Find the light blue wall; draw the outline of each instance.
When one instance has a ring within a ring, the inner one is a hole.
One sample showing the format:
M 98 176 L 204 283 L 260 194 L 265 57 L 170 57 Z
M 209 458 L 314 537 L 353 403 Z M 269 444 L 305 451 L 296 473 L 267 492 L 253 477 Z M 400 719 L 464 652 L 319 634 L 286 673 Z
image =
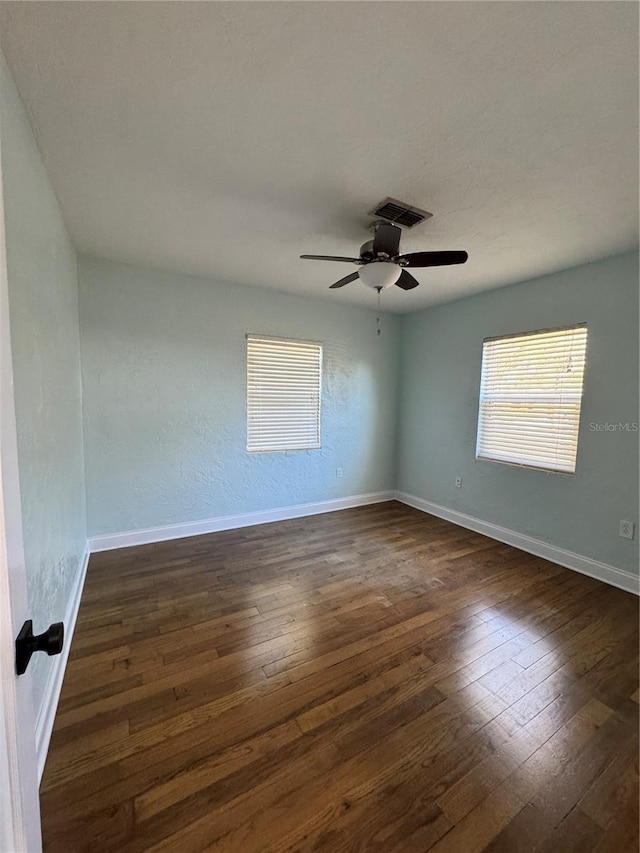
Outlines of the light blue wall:
M 0 54 L 0 117 L 10 315 L 23 528 L 29 605 L 35 631 L 43 631 L 51 622 L 63 620 L 86 543 L 86 522 L 82 435 L 76 254 L 65 229 L 55 197 L 22 106 L 5 63 Z M 30 666 L 34 687 L 37 714 L 54 661 L 37 654 Z
M 638 423 L 638 254 L 629 253 L 437 307 L 405 318 L 402 325 L 401 390 L 398 472 L 399 490 L 623 569 L 638 572 L 638 535 L 634 542 L 618 538 L 619 519 L 638 521 L 638 432 L 591 430 L 590 423 Z M 588 323 L 588 348 L 576 474 L 572 476 L 543 472 L 475 459 L 475 446 L 483 337 L 573 324 L 584 321 Z M 455 476 L 462 476 L 462 489 L 454 488 Z
M 637 571 L 638 544 L 617 537 L 618 521 L 638 517 L 638 432 L 592 432 L 590 422 L 638 422 L 638 268 L 636 255 L 627 254 L 400 318 L 384 315 L 384 335 L 376 338 L 374 312 L 309 299 L 167 273 L 85 257 L 80 257 L 80 294 L 89 534 L 101 535 L 276 508 L 394 488 L 623 569 Z M 482 342 L 483 337 L 582 322 L 589 323 L 589 343 L 577 471 L 574 476 L 545 473 L 474 459 Z M 323 450 L 283 454 L 248 454 L 245 449 L 245 336 L 248 331 L 324 341 Z M 463 477 L 463 488 L 454 488 L 455 476 Z M 343 479 L 335 479 L 336 467 L 343 468 Z
M 382 336 L 376 337 L 375 312 L 302 297 L 82 257 L 79 264 L 85 440 L 89 534 L 95 535 L 154 527 L 392 489 L 394 485 L 398 334 L 399 318 L 385 314 Z M 246 333 L 256 333 L 322 341 L 324 346 L 321 450 L 249 455 L 246 450 Z M 335 478 L 338 466 L 344 471 L 341 479 Z

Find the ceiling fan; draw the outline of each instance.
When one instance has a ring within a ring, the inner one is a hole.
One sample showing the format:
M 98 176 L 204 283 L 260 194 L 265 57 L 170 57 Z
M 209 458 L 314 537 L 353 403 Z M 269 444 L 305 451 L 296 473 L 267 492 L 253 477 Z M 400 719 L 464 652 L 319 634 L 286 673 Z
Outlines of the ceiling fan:
M 420 284 L 405 268 L 422 268 L 466 263 L 468 256 L 466 251 L 432 251 L 401 254 L 400 247 L 401 228 L 385 221 L 375 221 L 370 226 L 374 232 L 373 239 L 362 244 L 359 258 L 334 256 L 300 255 L 302 259 L 322 260 L 353 263 L 362 267 L 359 271 L 350 274 L 331 285 L 331 289 L 342 287 L 358 278 L 367 286 L 378 291 L 394 284 L 405 290 L 412 289 Z

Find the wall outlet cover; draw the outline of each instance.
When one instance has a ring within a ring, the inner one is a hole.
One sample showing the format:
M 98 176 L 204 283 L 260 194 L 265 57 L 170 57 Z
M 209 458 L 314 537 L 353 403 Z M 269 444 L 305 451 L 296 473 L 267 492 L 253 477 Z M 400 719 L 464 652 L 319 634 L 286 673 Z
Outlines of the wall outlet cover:
M 634 528 L 635 526 L 633 522 L 624 520 L 621 520 L 619 524 L 619 536 L 631 540 L 634 538 Z

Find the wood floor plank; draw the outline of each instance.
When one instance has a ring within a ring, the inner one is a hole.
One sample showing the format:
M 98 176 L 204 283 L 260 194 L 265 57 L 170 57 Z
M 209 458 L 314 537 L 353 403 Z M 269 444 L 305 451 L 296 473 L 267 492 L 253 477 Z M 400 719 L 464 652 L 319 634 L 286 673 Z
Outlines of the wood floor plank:
M 41 790 L 45 852 L 104 853 L 290 852 L 445 853 L 587 851 L 617 853 L 638 850 L 638 601 L 629 594 L 423 513 L 392 503 L 92 555 Z

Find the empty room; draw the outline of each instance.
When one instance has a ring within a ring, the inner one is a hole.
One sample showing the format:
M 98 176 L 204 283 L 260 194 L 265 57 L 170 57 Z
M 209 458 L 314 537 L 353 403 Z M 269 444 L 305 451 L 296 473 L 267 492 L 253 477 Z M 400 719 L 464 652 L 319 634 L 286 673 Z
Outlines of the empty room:
M 53 2 L 0 2 L 0 853 L 348 853 L 632 853 L 638 850 L 639 340 L 638 185 L 639 5 L 634 2 L 319 2 Z

